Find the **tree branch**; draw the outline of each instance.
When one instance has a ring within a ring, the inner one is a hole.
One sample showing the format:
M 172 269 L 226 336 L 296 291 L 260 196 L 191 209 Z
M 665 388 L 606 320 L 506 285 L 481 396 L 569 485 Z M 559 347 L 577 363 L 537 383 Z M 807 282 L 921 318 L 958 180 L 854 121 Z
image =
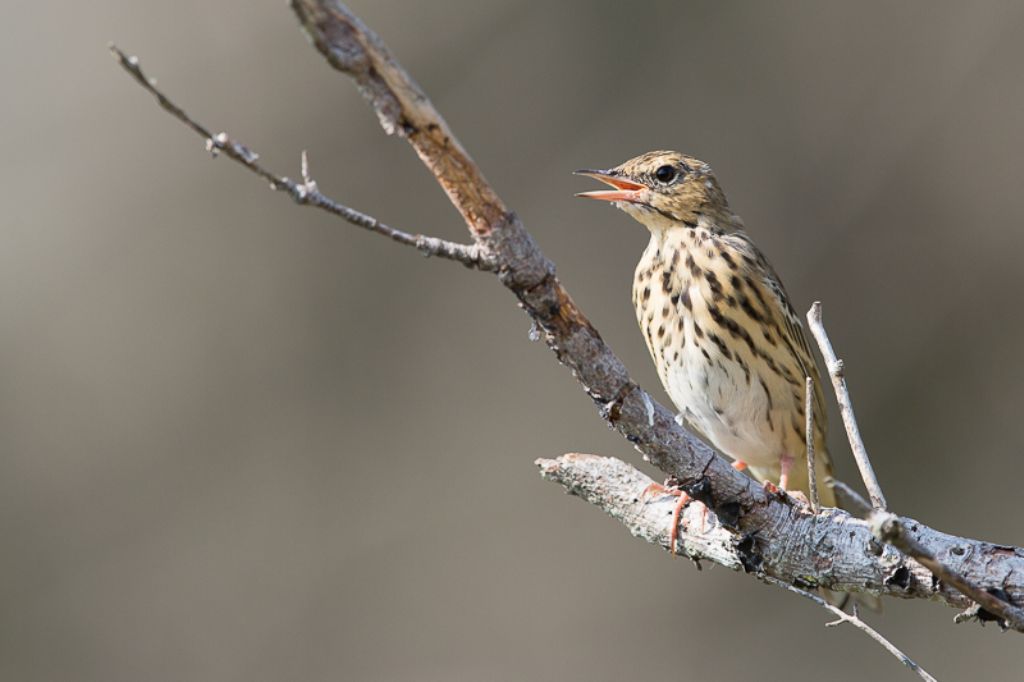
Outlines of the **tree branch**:
M 880 548 L 868 525 L 836 509 L 813 515 L 804 504 L 785 494 L 769 493 L 676 423 L 671 412 L 651 399 L 632 378 L 558 280 L 553 264 L 543 255 L 516 215 L 506 207 L 421 90 L 393 58 L 378 37 L 339 3 L 331 0 L 292 0 L 291 4 L 310 40 L 334 67 L 351 76 L 372 105 L 386 132 L 407 138 L 462 215 L 475 242 L 471 245 L 454 244 L 401 232 L 322 196 L 306 173 L 302 184 L 272 174 L 257 163 L 256 155 L 224 134 L 212 135 L 171 102 L 144 77 L 136 62 L 113 49 L 122 65 L 167 111 L 211 141 L 210 145 L 291 195 L 296 201 L 320 207 L 362 227 L 438 255 L 494 272 L 518 300 L 550 347 L 599 407 L 601 416 L 658 467 L 676 478 L 685 490 L 716 513 L 719 531 L 728 535 L 732 554 L 719 557 L 724 561 L 739 561 L 744 569 L 800 586 L 938 600 L 959 608 L 969 605 L 965 596 L 934 578 L 924 567 L 890 547 Z M 960 575 L 987 590 L 999 588 L 1011 603 L 1024 602 L 1024 551 L 942 534 L 908 519 L 900 519 L 909 534 Z M 565 462 L 548 472 L 565 471 L 564 485 L 586 471 L 579 456 L 574 467 Z M 712 546 L 727 551 L 723 540 L 691 555 L 713 559 Z M 626 497 L 609 497 L 624 510 L 625 499 L 636 506 L 634 485 Z
M 553 460 L 541 459 L 536 460 L 543 478 L 560 483 L 567 491 L 599 507 L 624 524 L 631 534 L 672 552 L 671 529 L 675 498 L 668 496 L 651 500 L 645 492 L 654 481 L 633 467 L 617 459 L 577 453 L 570 453 Z M 740 540 L 714 516 L 702 519 L 703 510 L 692 504 L 685 510 L 677 541 L 678 553 L 689 558 L 699 565 L 701 560 L 707 559 L 736 571 L 756 572 L 763 581 L 793 592 L 818 604 L 838 617 L 840 622 L 848 622 L 864 632 L 924 679 L 935 681 L 930 675 L 876 631 L 854 615 L 847 614 L 818 596 L 793 585 L 802 583 L 801 576 L 796 574 L 774 577 L 764 574 L 749 553 L 750 542 Z
M 1005 601 L 1006 595 L 1000 588 L 989 588 L 992 592 L 983 590 L 939 560 L 932 550 L 925 546 L 908 531 L 905 521 L 894 514 L 879 510 L 873 510 L 868 519 L 874 535 L 881 541 L 891 544 L 905 554 L 911 556 L 930 571 L 938 580 L 950 585 L 975 602 L 980 609 L 972 607 L 961 616 L 987 618 L 981 613 L 986 612 L 993 620 L 997 620 L 1002 627 L 1024 632 L 1024 610 Z
M 850 511 L 860 518 L 867 520 L 876 539 L 889 544 L 916 560 L 932 572 L 935 579 L 951 585 L 976 603 L 954 619 L 957 623 L 973 619 L 981 621 L 995 620 L 1004 628 L 1024 631 L 1024 611 L 1010 603 L 1004 590 L 998 587 L 990 587 L 984 590 L 944 563 L 927 547 L 910 534 L 904 520 L 889 512 L 875 509 L 855 491 L 844 483 L 830 478 L 828 483 Z M 1021 551 L 1011 547 L 999 547 L 1003 551 Z
M 639 470 L 618 459 L 582 453 L 569 453 L 555 459 L 539 459 L 535 461 L 543 478 L 559 483 L 569 492 L 600 508 L 625 525 L 631 534 L 672 553 L 671 528 L 677 497 L 670 495 L 653 496 L 647 492 L 654 481 Z M 724 526 L 717 516 L 709 514 L 703 524 L 701 505 L 688 505 L 682 514 L 676 554 L 696 561 L 709 560 L 733 570 L 744 570 L 749 558 L 744 552 L 738 549 L 734 532 Z
M 956 587 L 937 579 L 926 566 L 874 538 L 870 524 L 837 509 L 824 509 L 815 516 L 805 505 L 793 505 L 788 516 L 751 531 L 741 531 L 726 507 L 706 520 L 707 534 L 693 531 L 703 524 L 681 522 L 679 532 L 682 553 L 694 559 L 707 559 L 733 569 L 738 568 L 806 589 L 818 588 L 938 601 L 960 609 L 971 603 Z M 675 502 L 649 501 L 642 493 L 653 480 L 620 460 L 591 455 L 571 454 L 551 460 L 537 460 L 542 476 L 559 484 L 623 522 L 633 535 L 670 550 L 671 510 Z M 906 517 L 897 517 L 907 536 L 942 558 L 948 569 L 972 583 L 985 585 L 1019 583 L 1022 551 L 940 533 Z M 704 550 L 710 537 L 717 538 L 712 552 Z M 710 534 L 722 528 L 730 531 L 727 536 Z

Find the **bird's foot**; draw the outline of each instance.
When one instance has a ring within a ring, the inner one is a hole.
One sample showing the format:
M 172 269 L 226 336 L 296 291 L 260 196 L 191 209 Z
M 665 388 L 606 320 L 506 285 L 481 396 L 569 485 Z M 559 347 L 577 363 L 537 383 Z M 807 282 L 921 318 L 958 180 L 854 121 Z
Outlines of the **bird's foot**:
M 666 482 L 666 484 L 651 483 L 641 494 L 642 500 L 655 494 L 676 496 L 678 500 L 673 510 L 672 521 L 670 533 L 670 550 L 673 555 L 678 555 L 678 540 L 680 524 L 682 519 L 682 512 L 689 502 L 693 501 L 701 506 L 701 525 L 700 532 L 703 533 L 705 529 L 705 523 L 708 511 L 706 506 L 696 500 L 679 488 Z
M 807 496 L 803 491 L 799 490 L 791 490 L 786 493 L 795 499 L 801 504 L 806 507 L 810 507 L 810 503 Z
M 780 478 L 780 484 L 776 485 L 769 480 L 764 480 L 762 484 L 763 488 L 767 493 L 780 499 L 784 499 L 788 496 L 793 498 L 805 506 L 809 506 L 809 502 L 806 495 L 801 490 L 787 490 L 785 486 L 786 481 Z

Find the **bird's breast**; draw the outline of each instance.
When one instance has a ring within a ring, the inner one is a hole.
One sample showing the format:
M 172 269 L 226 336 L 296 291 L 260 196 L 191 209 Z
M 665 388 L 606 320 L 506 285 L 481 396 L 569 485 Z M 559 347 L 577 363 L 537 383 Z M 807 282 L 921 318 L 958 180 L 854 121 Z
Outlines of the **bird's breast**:
M 637 317 L 665 389 L 685 419 L 720 451 L 755 466 L 776 466 L 783 451 L 803 450 L 802 422 L 794 422 L 798 408 L 802 415 L 803 381 L 779 348 L 778 329 L 767 321 L 773 318 L 754 292 L 755 281 L 747 284 L 738 258 L 715 244 L 711 236 L 694 231 L 676 238 L 653 237 L 635 273 L 633 296 Z

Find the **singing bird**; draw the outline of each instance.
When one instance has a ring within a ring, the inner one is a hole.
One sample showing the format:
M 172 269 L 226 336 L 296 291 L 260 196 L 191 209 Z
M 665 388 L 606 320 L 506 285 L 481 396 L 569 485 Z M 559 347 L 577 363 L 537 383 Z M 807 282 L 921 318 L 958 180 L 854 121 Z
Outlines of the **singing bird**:
M 814 446 L 819 498 L 825 506 L 836 506 L 833 491 L 822 483 L 832 472 L 826 445 L 826 416 L 818 371 L 799 319 L 777 274 L 747 233 L 740 218 L 733 213 L 711 168 L 704 162 L 677 152 L 654 150 L 609 169 L 576 171 L 609 185 L 612 189 L 586 192 L 576 195 L 610 202 L 647 227 L 651 238 L 635 271 L 632 296 L 637 318 L 664 387 L 686 424 L 757 479 L 793 491 L 808 492 L 805 435 L 805 377 L 814 379 Z M 674 549 L 678 522 L 673 527 L 672 545 Z

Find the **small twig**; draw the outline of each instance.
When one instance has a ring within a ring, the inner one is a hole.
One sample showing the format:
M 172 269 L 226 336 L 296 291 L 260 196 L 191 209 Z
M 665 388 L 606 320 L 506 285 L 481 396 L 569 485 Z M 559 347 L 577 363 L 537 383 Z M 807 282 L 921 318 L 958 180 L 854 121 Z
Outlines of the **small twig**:
M 983 609 L 999 619 L 1002 627 L 1024 633 L 1024 610 L 975 585 L 951 569 L 938 559 L 936 555 L 911 535 L 905 525 L 897 515 L 887 512 L 874 510 L 869 516 L 868 520 L 873 533 L 879 541 L 888 543 L 916 560 L 931 572 L 936 578 L 953 587 L 978 604 Z
M 817 487 L 814 442 L 814 416 L 813 412 L 814 398 L 814 385 L 813 380 L 809 375 L 805 380 L 805 435 L 809 491 L 809 499 L 813 513 L 817 514 L 820 509 L 820 502 Z
M 875 474 L 859 431 L 845 379 L 843 362 L 837 357 L 823 325 L 821 302 L 815 302 L 807 314 L 808 323 L 821 351 L 834 388 L 849 441 L 857 464 L 873 505 L 877 509 L 887 509 L 887 504 Z
M 866 519 L 873 510 L 870 503 L 854 489 L 841 481 L 832 477 L 828 477 L 825 482 L 826 485 L 833 489 L 840 507 L 848 512 L 857 518 Z
M 315 181 L 310 178 L 306 153 L 302 153 L 302 183 L 274 173 L 258 163 L 259 155 L 224 132 L 215 134 L 188 114 L 157 87 L 154 81 L 145 75 L 136 57 L 127 55 L 112 43 L 108 48 L 120 65 L 144 88 L 155 96 L 161 107 L 206 140 L 208 150 L 215 155 L 221 153 L 240 164 L 270 183 L 272 189 L 288 193 L 296 203 L 315 207 L 337 216 L 352 224 L 387 237 L 399 243 L 416 247 L 422 254 L 456 261 L 474 269 L 492 271 L 496 268 L 494 260 L 479 244 L 462 244 L 419 234 L 411 234 L 392 227 L 371 216 L 339 203 L 321 193 Z
M 844 622 L 848 623 L 859 629 L 882 646 L 901 662 L 917 674 L 921 679 L 933 682 L 937 682 L 936 679 L 878 632 L 861 620 L 857 614 L 848 614 L 841 609 L 828 603 L 825 599 L 799 588 L 769 576 L 761 575 L 761 579 L 768 583 L 785 589 L 812 601 L 834 614 L 838 619 L 827 623 L 825 627 L 834 627 Z

